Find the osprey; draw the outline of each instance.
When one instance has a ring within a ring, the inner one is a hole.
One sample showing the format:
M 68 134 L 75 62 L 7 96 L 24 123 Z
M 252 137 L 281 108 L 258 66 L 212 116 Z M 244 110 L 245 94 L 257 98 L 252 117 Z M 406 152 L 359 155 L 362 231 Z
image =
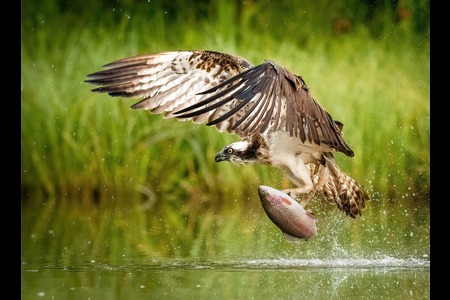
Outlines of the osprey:
M 108 69 L 88 75 L 86 82 L 102 86 L 91 91 L 96 92 L 107 93 L 112 96 L 143 98 L 131 108 L 148 110 L 156 114 L 165 112 L 164 118 L 176 118 L 183 121 L 187 120 L 208 125 L 215 125 L 219 132 L 227 131 L 239 135 L 241 141 L 225 146 L 215 157 L 215 162 L 226 161 L 242 164 L 249 163 L 259 163 L 278 167 L 298 188 L 283 191 L 293 196 L 302 194 L 301 206 L 305 207 L 317 191 L 322 192 L 324 197 L 352 218 L 359 214 L 369 197 L 362 189 L 361 185 L 340 170 L 335 162 L 333 152 L 337 150 L 352 158 L 354 154 L 344 140 L 342 134 L 343 124 L 334 120 L 312 96 L 302 77 L 293 74 L 283 67 L 270 61 L 254 66 L 241 57 L 212 51 L 173 51 L 137 56 L 123 59 L 104 65 Z

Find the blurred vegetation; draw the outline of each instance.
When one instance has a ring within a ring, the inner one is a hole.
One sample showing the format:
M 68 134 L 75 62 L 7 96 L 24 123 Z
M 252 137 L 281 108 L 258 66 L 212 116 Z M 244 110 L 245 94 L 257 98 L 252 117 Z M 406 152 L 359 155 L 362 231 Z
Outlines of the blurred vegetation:
M 256 65 L 266 59 L 277 62 L 305 79 L 314 96 L 335 119 L 344 123 L 345 139 L 356 155 L 351 159 L 337 153 L 337 161 L 343 170 L 365 186 L 373 198 L 361 219 L 348 221 L 336 208 L 315 200 L 310 206 L 319 213 L 318 234 L 306 247 L 313 253 L 319 242 L 325 251 L 336 248 L 336 243 L 348 251 L 355 245 L 366 245 L 370 235 L 375 249 L 386 247 L 386 241 L 403 245 L 389 250 L 401 254 L 413 249 L 422 253 L 429 251 L 430 131 L 430 1 L 223 1 L 60 1 L 22 2 L 21 45 L 21 158 L 23 245 L 56 243 L 62 250 L 70 245 L 85 253 L 124 251 L 124 244 L 140 253 L 184 256 L 217 253 L 259 253 L 264 250 L 292 249 L 280 239 L 278 229 L 265 217 L 257 195 L 257 186 L 265 184 L 279 189 L 289 184 L 274 167 L 251 165 L 240 167 L 225 163 L 216 164 L 213 157 L 224 145 L 239 140 L 236 136 L 221 134 L 206 126 L 167 120 L 144 111 L 131 110 L 134 99 L 116 99 L 90 92 L 91 86 L 85 83 L 86 75 L 99 70 L 102 65 L 124 57 L 160 51 L 202 49 L 219 51 L 239 55 Z M 243 243 L 231 250 L 225 247 L 231 239 Z

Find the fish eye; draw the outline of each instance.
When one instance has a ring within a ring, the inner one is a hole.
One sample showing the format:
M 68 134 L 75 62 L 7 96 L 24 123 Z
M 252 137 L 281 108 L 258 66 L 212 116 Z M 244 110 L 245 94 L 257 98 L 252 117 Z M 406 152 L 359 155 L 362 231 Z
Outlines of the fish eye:
M 233 153 L 233 149 L 231 148 L 230 147 L 227 151 L 228 155 L 229 154 Z

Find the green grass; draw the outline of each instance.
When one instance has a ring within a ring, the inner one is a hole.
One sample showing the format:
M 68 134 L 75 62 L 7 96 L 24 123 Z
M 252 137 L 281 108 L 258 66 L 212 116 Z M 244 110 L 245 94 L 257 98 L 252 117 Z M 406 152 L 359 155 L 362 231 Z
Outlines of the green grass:
M 92 87 L 84 82 L 87 74 L 100 70 L 101 65 L 124 57 L 161 51 L 187 49 L 208 49 L 240 55 L 256 65 L 266 59 L 277 62 L 304 78 L 314 96 L 336 120 L 343 122 L 345 139 L 356 154 L 354 158 L 335 155 L 342 169 L 366 187 L 373 198 L 361 221 L 348 220 L 333 207 L 316 200 L 311 206 L 320 212 L 322 237 L 305 246 L 311 254 L 320 242 L 325 252 L 338 245 L 348 252 L 351 244 L 363 246 L 369 236 L 376 248 L 382 249 L 386 240 L 403 245 L 398 252 L 406 252 L 414 247 L 414 237 L 403 236 L 406 231 L 426 235 L 418 243 L 419 252 L 428 253 L 430 169 L 430 46 L 428 33 L 413 31 L 419 26 L 411 20 L 400 23 L 379 23 L 376 17 L 368 27 L 361 15 L 344 13 L 343 18 L 353 18 L 352 31 L 342 34 L 333 33 L 331 24 L 334 18 L 318 6 L 310 4 L 294 11 L 284 2 L 270 11 L 263 2 L 250 2 L 239 9 L 229 2 L 205 3 L 192 10 L 187 4 L 185 13 L 156 1 L 155 5 L 122 3 L 112 7 L 94 3 L 87 11 L 80 6 L 50 1 L 32 8 L 25 5 L 22 10 L 21 131 L 23 230 L 23 245 L 56 243 L 61 250 L 70 245 L 93 256 L 109 255 L 115 257 L 126 247 L 145 254 L 194 256 L 203 254 L 276 253 L 278 248 L 293 249 L 280 239 L 278 229 L 265 217 L 256 194 L 257 186 L 262 184 L 281 188 L 284 180 L 279 170 L 266 166 L 237 167 L 226 163 L 216 164 L 213 157 L 224 145 L 239 140 L 236 136 L 216 132 L 214 128 L 171 120 L 129 108 L 136 100 L 114 98 L 89 92 Z M 58 238 L 48 234 L 51 229 Z

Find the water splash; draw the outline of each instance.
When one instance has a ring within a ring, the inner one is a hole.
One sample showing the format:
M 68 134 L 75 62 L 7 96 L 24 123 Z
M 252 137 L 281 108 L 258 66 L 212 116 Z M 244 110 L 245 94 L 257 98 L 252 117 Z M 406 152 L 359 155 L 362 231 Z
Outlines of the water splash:
M 402 259 L 389 256 L 375 258 L 345 258 L 333 259 L 287 259 L 283 258 L 269 259 L 254 259 L 248 258 L 217 260 L 206 260 L 193 258 L 181 259 L 166 259 L 168 258 L 155 259 L 144 264 L 131 261 L 125 264 L 114 264 L 98 262 L 77 265 L 68 267 L 78 269 L 89 268 L 111 270 L 179 270 L 198 270 L 202 269 L 207 270 L 278 270 L 301 269 L 357 269 L 361 270 L 366 269 L 430 269 L 430 261 L 426 259 L 412 257 Z M 62 266 L 46 265 L 43 269 L 62 268 Z
M 246 267 L 280 268 L 296 268 L 309 267 L 332 268 L 375 268 L 379 267 L 384 268 L 430 268 L 430 260 L 413 258 L 401 259 L 387 256 L 382 258 L 352 258 L 330 259 L 293 259 L 253 260 L 245 262 Z

